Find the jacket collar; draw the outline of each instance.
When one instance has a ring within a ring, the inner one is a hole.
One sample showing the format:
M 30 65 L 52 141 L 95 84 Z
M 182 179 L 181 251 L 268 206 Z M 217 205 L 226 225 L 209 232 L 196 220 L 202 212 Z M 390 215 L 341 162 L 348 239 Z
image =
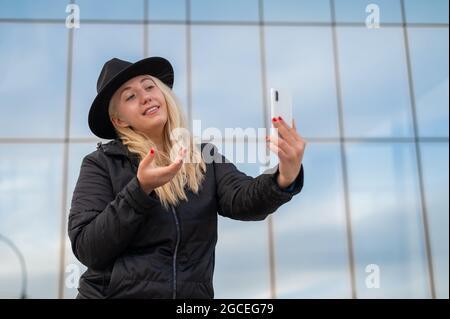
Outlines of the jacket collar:
M 105 153 L 107 155 L 125 156 L 135 161 L 138 160 L 138 156 L 135 154 L 131 153 L 128 149 L 122 142 L 119 138 L 117 138 L 105 144 L 101 142 L 97 143 L 97 149 L 99 149 Z

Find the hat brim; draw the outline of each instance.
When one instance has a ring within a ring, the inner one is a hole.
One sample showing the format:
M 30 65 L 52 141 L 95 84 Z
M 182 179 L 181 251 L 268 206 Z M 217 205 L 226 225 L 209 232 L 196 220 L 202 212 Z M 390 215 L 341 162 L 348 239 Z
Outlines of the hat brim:
M 171 88 L 173 87 L 174 77 L 174 73 L 173 68 L 169 61 L 161 57 L 149 57 L 130 65 L 130 66 L 123 70 L 107 83 L 97 95 L 92 104 L 89 112 L 88 121 L 89 127 L 96 136 L 106 139 L 115 139 L 117 135 L 111 121 L 108 113 L 108 109 L 111 97 L 121 85 L 133 77 L 141 75 L 150 75 L 157 78 Z

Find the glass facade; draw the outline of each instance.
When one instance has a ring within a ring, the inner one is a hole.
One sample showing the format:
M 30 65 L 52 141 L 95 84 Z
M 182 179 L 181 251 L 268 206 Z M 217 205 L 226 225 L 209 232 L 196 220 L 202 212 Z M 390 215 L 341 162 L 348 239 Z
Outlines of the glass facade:
M 292 91 L 295 118 L 299 133 L 309 142 L 304 155 L 305 183 L 303 191 L 266 220 L 259 222 L 240 222 L 220 217 L 214 282 L 216 298 L 449 298 L 449 175 L 448 0 L 378 0 L 379 28 L 367 27 L 367 17 L 374 13 L 370 0 L 168 0 L 93 1 L 81 0 L 0 0 L 0 110 L 0 298 L 19 298 L 23 293 L 23 271 L 26 275 L 25 296 L 29 298 L 75 298 L 78 276 L 86 269 L 73 256 L 66 230 L 71 198 L 83 157 L 94 150 L 99 139 L 89 131 L 86 114 L 96 93 L 97 77 L 104 63 L 114 57 L 134 62 L 146 56 L 164 56 L 172 62 L 175 72 L 174 90 L 190 123 L 201 120 L 201 129 L 214 128 L 223 134 L 226 128 L 262 128 L 268 125 L 268 88 L 283 87 Z M 229 140 L 215 142 L 224 155 L 233 161 L 235 148 L 250 149 L 263 146 L 261 140 L 254 136 L 234 144 Z M 80 28 L 66 28 L 66 5 L 77 4 L 80 15 Z M 245 160 L 234 163 L 250 177 L 260 174 L 259 164 Z

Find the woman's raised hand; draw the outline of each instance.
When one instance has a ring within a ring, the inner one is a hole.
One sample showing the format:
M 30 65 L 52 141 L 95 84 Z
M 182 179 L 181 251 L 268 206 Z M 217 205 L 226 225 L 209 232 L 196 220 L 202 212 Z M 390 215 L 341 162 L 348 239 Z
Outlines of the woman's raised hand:
M 161 167 L 157 167 L 150 164 L 153 162 L 155 155 L 155 150 L 152 148 L 143 160 L 140 162 L 137 173 L 137 178 L 142 188 L 148 195 L 156 188 L 165 184 L 171 180 L 176 174 L 182 166 L 183 164 L 187 149 L 183 147 L 180 150 L 176 159 L 169 165 Z

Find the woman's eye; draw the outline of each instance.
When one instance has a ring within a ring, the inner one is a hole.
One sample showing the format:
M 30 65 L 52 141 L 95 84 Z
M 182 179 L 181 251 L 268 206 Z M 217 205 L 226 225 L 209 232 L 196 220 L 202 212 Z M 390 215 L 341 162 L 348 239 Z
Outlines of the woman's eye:
M 146 88 L 148 90 L 153 88 L 153 85 L 151 85 Z
M 130 95 L 130 96 L 126 98 L 126 101 L 128 101 L 132 99 L 133 97 L 134 99 L 134 95 Z

